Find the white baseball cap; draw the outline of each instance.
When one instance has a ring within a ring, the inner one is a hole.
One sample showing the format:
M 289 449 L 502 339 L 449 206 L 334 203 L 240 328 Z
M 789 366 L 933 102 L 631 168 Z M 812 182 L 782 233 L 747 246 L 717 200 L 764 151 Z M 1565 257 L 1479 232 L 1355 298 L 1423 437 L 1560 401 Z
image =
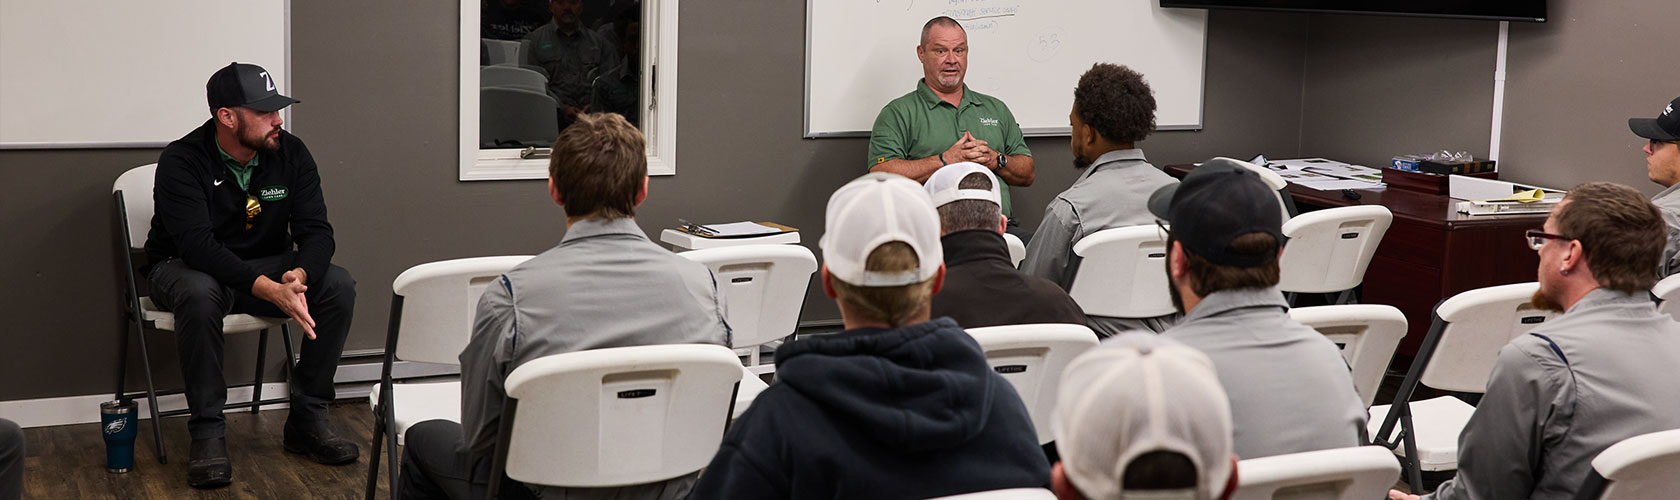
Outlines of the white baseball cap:
M 893 287 L 922 282 L 933 277 L 942 263 L 941 229 L 937 211 L 922 186 L 905 177 L 887 173 L 869 173 L 844 185 L 831 196 L 826 209 L 826 231 L 819 242 L 829 274 L 851 285 L 865 287 Z M 918 269 L 902 272 L 877 272 L 864 270 L 868 256 L 881 245 L 893 241 L 900 241 L 910 246 L 919 260 Z
M 1195 465 L 1198 481 L 1193 498 L 1207 500 L 1219 498 L 1232 472 L 1232 419 L 1228 400 L 1210 359 L 1200 351 L 1159 335 L 1147 333 L 1123 333 L 1076 357 L 1065 370 L 1063 379 L 1078 382 L 1061 384 L 1051 424 L 1066 477 L 1089 500 L 1120 500 L 1124 473 L 1134 459 L 1153 450 L 1181 453 Z
M 987 168 L 979 164 L 971 162 L 960 162 L 947 165 L 935 171 L 924 185 L 936 208 L 955 201 L 970 199 L 987 201 L 1001 206 L 999 182 L 995 175 Z M 991 182 L 991 189 L 958 189 L 962 180 L 974 173 L 983 173 Z

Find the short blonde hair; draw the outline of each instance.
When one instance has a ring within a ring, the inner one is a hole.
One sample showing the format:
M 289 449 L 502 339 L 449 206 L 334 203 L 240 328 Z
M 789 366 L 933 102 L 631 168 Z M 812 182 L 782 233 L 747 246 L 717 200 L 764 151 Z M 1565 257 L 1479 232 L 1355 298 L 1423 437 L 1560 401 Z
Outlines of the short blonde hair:
M 853 285 L 835 277 L 830 281 L 839 301 L 851 306 L 869 320 L 885 321 L 891 327 L 903 326 L 931 305 L 933 278 L 918 283 L 889 287 L 865 287 Z M 921 262 L 910 245 L 895 240 L 879 246 L 870 253 L 865 264 L 865 270 L 876 272 L 904 272 L 916 270 Z

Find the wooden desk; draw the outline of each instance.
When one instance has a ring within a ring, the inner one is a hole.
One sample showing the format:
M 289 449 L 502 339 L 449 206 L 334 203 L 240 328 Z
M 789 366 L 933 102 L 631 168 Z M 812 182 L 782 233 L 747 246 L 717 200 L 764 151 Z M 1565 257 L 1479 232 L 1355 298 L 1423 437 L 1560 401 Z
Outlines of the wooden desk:
M 1526 246 L 1523 234 L 1526 230 L 1540 228 L 1547 216 L 1541 214 L 1498 216 L 1470 216 L 1456 212 L 1456 203 L 1447 196 L 1394 189 L 1357 191 L 1362 198 L 1350 201 L 1339 191 L 1320 191 L 1291 184 L 1289 191 L 1301 212 L 1325 208 L 1359 205 L 1383 205 L 1393 212 L 1394 219 L 1373 257 L 1362 285 L 1361 302 L 1392 305 L 1400 309 L 1408 319 L 1408 332 L 1397 350 L 1407 356 L 1414 355 L 1430 325 L 1433 308 L 1440 300 L 1470 289 L 1537 280 L 1538 254 Z M 1183 177 L 1193 165 L 1169 165 L 1163 170 L 1176 177 Z

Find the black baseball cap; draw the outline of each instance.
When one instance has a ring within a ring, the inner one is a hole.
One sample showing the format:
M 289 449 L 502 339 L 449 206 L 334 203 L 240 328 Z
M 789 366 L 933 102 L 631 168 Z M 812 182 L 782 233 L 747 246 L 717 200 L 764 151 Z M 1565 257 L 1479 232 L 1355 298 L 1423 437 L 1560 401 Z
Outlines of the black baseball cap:
M 1272 234 L 1277 242 L 1282 242 L 1281 215 L 1276 195 L 1258 174 L 1229 159 L 1217 158 L 1205 162 L 1190 172 L 1180 183 L 1159 188 L 1150 197 L 1147 205 L 1150 212 L 1170 225 L 1171 235 L 1190 252 L 1219 265 L 1238 267 L 1255 267 L 1277 258 L 1277 246 L 1253 253 L 1237 252 L 1230 248 L 1231 243 L 1240 236 L 1252 233 Z
M 1680 105 L 1680 97 L 1676 97 L 1656 118 L 1630 118 L 1627 123 L 1634 134 L 1647 139 L 1663 141 L 1680 141 L 1680 116 L 1674 113 L 1675 108 Z
M 263 112 L 277 111 L 300 101 L 279 94 L 272 77 L 266 70 L 259 66 L 234 62 L 214 73 L 206 84 L 208 104 L 211 110 L 227 107 L 244 107 Z

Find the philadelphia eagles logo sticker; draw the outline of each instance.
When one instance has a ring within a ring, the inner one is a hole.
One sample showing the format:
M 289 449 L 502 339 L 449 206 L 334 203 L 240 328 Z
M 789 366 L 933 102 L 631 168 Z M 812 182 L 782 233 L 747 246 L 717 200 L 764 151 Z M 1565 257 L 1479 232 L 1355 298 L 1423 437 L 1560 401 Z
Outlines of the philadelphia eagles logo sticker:
M 259 196 L 262 201 L 277 201 L 285 199 L 289 193 L 288 189 L 283 186 L 268 186 L 260 189 Z

